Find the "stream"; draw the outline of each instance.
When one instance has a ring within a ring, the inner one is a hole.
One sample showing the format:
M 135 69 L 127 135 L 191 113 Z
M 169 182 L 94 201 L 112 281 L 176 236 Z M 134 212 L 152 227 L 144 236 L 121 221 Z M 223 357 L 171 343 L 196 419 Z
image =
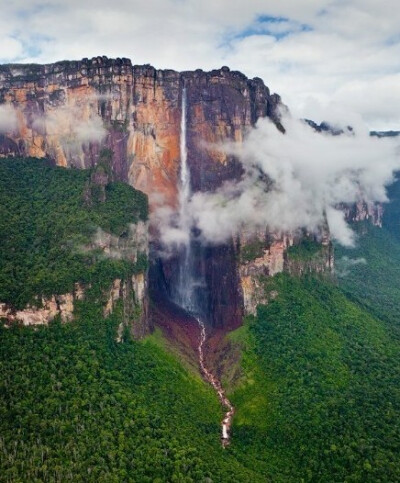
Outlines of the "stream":
M 198 318 L 197 319 L 200 329 L 200 339 L 198 347 L 200 369 L 205 379 L 209 382 L 216 392 L 221 403 L 227 410 L 221 423 L 221 441 L 224 448 L 230 444 L 230 431 L 232 420 L 235 410 L 228 398 L 227 398 L 219 380 L 206 368 L 204 361 L 204 354 L 203 349 L 206 338 L 206 331 L 204 323 Z

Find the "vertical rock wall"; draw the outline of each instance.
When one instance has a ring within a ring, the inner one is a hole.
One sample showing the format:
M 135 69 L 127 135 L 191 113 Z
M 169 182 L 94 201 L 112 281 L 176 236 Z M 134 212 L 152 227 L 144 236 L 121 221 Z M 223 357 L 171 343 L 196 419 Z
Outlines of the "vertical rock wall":
M 240 143 L 248 129 L 261 117 L 268 116 L 277 122 L 277 107 L 280 102 L 279 96 L 272 95 L 260 79 L 249 80 L 240 72 L 232 72 L 226 67 L 209 72 L 197 71 L 180 73 L 170 70 L 157 70 L 150 66 L 132 66 L 130 60 L 99 57 L 73 62 L 62 62 L 46 65 L 0 65 L 0 109 L 10 105 L 15 113 L 15 122 L 0 133 L 0 155 L 47 156 L 57 165 L 88 168 L 101 163 L 109 167 L 114 179 L 126 181 L 149 195 L 151 212 L 159 204 L 177 208 L 180 161 L 179 149 L 182 87 L 187 87 L 187 138 L 188 158 L 193 192 L 214 190 L 226 180 L 241 177 L 241 165 L 218 149 L 217 144 L 228 140 Z M 236 326 L 240 321 L 243 309 L 242 287 L 237 264 L 237 249 L 233 240 L 225 245 L 196 247 L 198 269 L 202 271 L 206 284 L 203 295 L 208 314 L 208 322 L 219 327 Z M 176 268 L 173 260 L 159 260 L 152 283 L 158 286 L 161 279 L 167 293 L 174 281 Z M 157 248 L 157 227 L 152 227 L 156 244 Z

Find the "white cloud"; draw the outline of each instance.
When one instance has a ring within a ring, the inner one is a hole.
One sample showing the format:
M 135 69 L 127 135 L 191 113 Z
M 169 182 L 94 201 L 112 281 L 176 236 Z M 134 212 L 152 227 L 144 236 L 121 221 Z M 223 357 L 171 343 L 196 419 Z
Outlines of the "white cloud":
M 400 159 L 398 151 L 398 141 L 391 139 L 379 139 L 369 136 L 368 130 L 359 126 L 352 132 L 338 136 L 325 133 L 316 133 L 305 123 L 286 116 L 283 121 L 287 133 L 283 135 L 269 119 L 261 119 L 240 147 L 231 145 L 221 148 L 239 157 L 246 172 L 241 182 L 227 182 L 215 193 L 195 193 L 190 204 L 190 211 L 194 225 L 201 230 L 202 237 L 209 242 L 222 242 L 244 229 L 249 232 L 267 226 L 274 231 L 295 231 L 304 228 L 316 234 L 327 221 L 332 236 L 344 245 L 353 245 L 354 235 L 344 219 L 344 214 L 336 207 L 341 203 L 354 203 L 360 200 L 386 202 L 385 186 L 393 180 L 393 171 L 400 169 Z
M 98 113 L 92 110 L 89 116 L 83 116 L 84 112 L 77 106 L 73 107 L 66 107 L 60 107 L 55 110 L 50 111 L 43 117 L 37 119 L 35 127 L 38 128 L 40 126 L 44 127 L 49 135 L 55 134 L 62 135 L 62 139 L 65 144 L 74 145 L 78 147 L 83 144 L 91 142 L 99 142 L 106 136 L 106 131 L 101 118 Z
M 9 104 L 2 104 L 0 107 L 0 133 L 6 133 L 14 130 L 17 126 L 17 118 L 16 113 L 13 107 Z
M 0 37 L 1 54 L 0 54 L 3 61 L 11 61 L 23 55 L 23 47 L 20 41 L 19 41 L 14 38 L 8 36 L 4 36 Z
M 74 126 L 74 131 L 78 140 L 82 143 L 97 142 L 101 142 L 106 134 L 106 130 L 103 123 L 101 116 L 93 116 L 87 120 L 82 120 L 77 122 Z
M 107 232 L 98 226 L 96 231 L 89 244 L 77 248 L 77 252 L 89 253 L 96 249 L 101 250 L 100 258 L 108 258 L 122 260 L 136 261 L 139 252 L 146 253 L 148 249 L 147 246 L 147 238 L 148 228 L 145 222 L 140 221 L 136 224 L 128 224 L 126 237 L 122 238 Z
M 353 268 L 354 267 L 358 265 L 366 265 L 367 263 L 366 259 L 364 258 L 357 258 L 353 259 L 346 256 L 344 256 L 335 261 L 335 272 L 338 277 L 344 277 L 348 276 Z
M 348 110 L 357 110 L 371 128 L 400 128 L 400 115 L 397 77 L 400 71 L 400 37 L 398 30 L 400 11 L 395 0 L 282 0 L 249 0 L 245 2 L 178 0 L 122 0 L 89 2 L 50 0 L 44 4 L 39 0 L 32 0 L 27 7 L 26 0 L 16 0 L 2 6 L 0 49 L 2 61 L 25 61 L 50 62 L 67 58 L 72 59 L 102 55 L 113 57 L 130 57 L 135 64 L 151 63 L 157 67 L 181 70 L 200 68 L 207 69 L 228 65 L 248 75 L 262 77 L 272 90 L 279 93 L 295 114 L 301 117 L 311 117 L 307 108 L 311 97 L 324 105 L 346 102 Z M 264 22 L 267 17 L 278 17 L 280 22 Z M 302 31 L 305 24 L 309 31 Z

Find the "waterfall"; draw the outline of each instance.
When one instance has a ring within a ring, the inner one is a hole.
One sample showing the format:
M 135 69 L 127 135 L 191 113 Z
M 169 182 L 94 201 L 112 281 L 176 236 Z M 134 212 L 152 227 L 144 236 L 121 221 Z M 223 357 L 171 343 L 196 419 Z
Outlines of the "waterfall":
M 204 361 L 204 345 L 206 341 L 206 329 L 204 324 L 200 318 L 196 318 L 200 329 L 200 336 L 198 348 L 200 369 L 204 377 L 211 385 L 217 394 L 222 406 L 227 410 L 221 423 L 221 441 L 224 448 L 230 444 L 230 431 L 233 417 L 235 412 L 235 408 L 227 397 L 221 383 L 215 375 L 210 371 L 207 368 Z
M 190 199 L 191 192 L 190 179 L 190 172 L 187 163 L 187 138 L 186 134 L 187 114 L 187 99 L 186 88 L 183 88 L 182 95 L 181 115 L 180 132 L 180 190 L 179 194 L 180 210 L 180 219 L 181 229 L 190 229 L 188 215 L 188 203 Z M 190 245 L 190 242 L 185 244 Z
M 184 235 L 184 242 L 179 255 L 179 269 L 176 287 L 173 296 L 174 302 L 196 318 L 200 331 L 200 335 L 198 348 L 199 364 L 201 372 L 206 381 L 214 388 L 222 405 L 227 410 L 221 423 L 221 441 L 224 448 L 230 443 L 230 429 L 234 412 L 234 408 L 225 394 L 220 382 L 214 374 L 207 369 L 204 359 L 204 347 L 207 336 L 205 324 L 202 319 L 201 300 L 199 289 L 204 283 L 204 275 L 195 271 L 194 254 L 192 250 L 192 229 L 189 210 L 191 194 L 190 170 L 187 161 L 187 97 L 186 88 L 183 87 L 182 94 L 180 136 L 180 176 L 179 199 L 178 226 Z
M 179 202 L 179 215 L 178 224 L 180 229 L 185 236 L 185 240 L 182 249 L 180 260 L 176 294 L 175 298 L 176 303 L 189 312 L 196 312 L 197 307 L 195 301 L 193 258 L 191 252 L 191 227 L 189 209 L 189 204 L 191 193 L 190 171 L 187 162 L 187 140 L 186 136 L 187 116 L 187 95 L 185 86 L 182 91 L 181 117 L 180 132 L 180 179 Z

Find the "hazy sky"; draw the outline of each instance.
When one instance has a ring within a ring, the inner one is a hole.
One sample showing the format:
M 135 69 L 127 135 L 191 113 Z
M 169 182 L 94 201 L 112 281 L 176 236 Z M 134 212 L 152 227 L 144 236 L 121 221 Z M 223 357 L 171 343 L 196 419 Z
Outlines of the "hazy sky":
M 244 1 L 224 0 L 49 0 L 15 0 L 2 3 L 0 23 L 0 62 L 45 62 L 103 55 L 110 57 L 129 57 L 134 64 L 150 63 L 159 68 L 167 67 L 182 70 L 200 68 L 209 69 L 227 65 L 251 77 L 260 76 L 273 92 L 279 93 L 295 115 L 310 117 L 320 122 L 326 116 L 326 109 L 339 117 L 360 115 L 372 129 L 400 129 L 400 5 L 397 0 L 251 0 Z

